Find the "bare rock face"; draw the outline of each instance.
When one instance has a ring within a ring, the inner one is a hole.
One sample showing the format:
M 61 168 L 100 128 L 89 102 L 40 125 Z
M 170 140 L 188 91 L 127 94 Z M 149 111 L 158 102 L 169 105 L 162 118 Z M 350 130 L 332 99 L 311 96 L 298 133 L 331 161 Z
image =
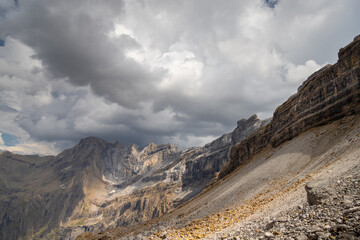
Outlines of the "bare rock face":
M 170 144 L 162 145 L 158 145 L 151 143 L 143 149 L 141 151 L 138 146 L 134 144 L 131 144 L 125 147 L 117 143 L 114 146 L 105 150 L 102 155 L 102 160 L 104 167 L 104 175 L 105 179 L 118 184 L 122 184 L 122 187 L 125 187 L 131 183 L 133 178 L 144 174 L 158 165 L 172 160 L 176 156 L 180 153 L 179 149 Z
M 200 183 L 207 184 L 214 178 L 215 174 L 221 170 L 230 160 L 230 150 L 233 145 L 240 142 L 256 130 L 267 123 L 268 123 L 268 120 L 261 121 L 255 113 L 248 119 L 242 119 L 237 122 L 237 126 L 233 132 L 224 135 L 201 148 L 198 148 L 192 151 L 191 155 L 186 159 L 186 169 L 183 178 L 183 184 L 185 187 L 189 185 L 199 185 Z
M 232 144 L 234 145 L 240 142 L 245 139 L 259 128 L 265 125 L 270 122 L 270 119 L 262 120 L 258 119 L 257 115 L 255 114 L 250 117 L 248 120 L 242 119 L 237 122 L 237 127 L 233 132 L 231 135 Z
M 235 168 L 248 160 L 267 146 L 277 147 L 286 141 L 290 140 L 305 131 L 314 127 L 323 125 L 350 115 L 360 113 L 360 39 L 358 35 L 354 41 L 339 51 L 337 63 L 331 66 L 327 66 L 309 77 L 298 90 L 298 92 L 292 96 L 284 103 L 277 108 L 270 123 L 256 131 L 245 140 L 231 148 L 231 160 L 228 166 L 220 173 L 220 177 L 224 177 L 235 169 Z
M 3 183 L 2 190 L 0 196 L 0 239 L 17 239 L 32 235 L 32 238 L 41 238 L 43 234 L 58 226 L 61 222 L 66 220 L 71 215 L 77 204 L 84 196 L 82 188 L 81 174 L 76 176 L 66 175 L 56 171 L 58 165 L 54 162 L 54 166 L 50 166 L 50 161 L 54 161 L 54 157 L 24 156 L 10 153 L 0 154 L 0 177 Z

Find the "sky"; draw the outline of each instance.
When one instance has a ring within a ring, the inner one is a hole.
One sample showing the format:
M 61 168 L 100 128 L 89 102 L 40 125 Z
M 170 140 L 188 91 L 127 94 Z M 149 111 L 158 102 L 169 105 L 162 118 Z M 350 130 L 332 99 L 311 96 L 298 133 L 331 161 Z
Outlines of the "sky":
M 87 0 L 0 0 L 0 149 L 27 154 L 56 154 L 77 144 L 82 137 L 95 136 L 111 142 L 118 141 L 125 145 L 131 143 L 144 146 L 152 142 L 159 144 L 172 143 L 181 148 L 201 146 L 234 129 L 238 120 L 256 114 L 262 119 L 271 117 L 274 110 L 294 93 L 310 74 L 327 64 L 336 63 L 338 50 L 353 40 L 360 32 L 360 1 L 356 0 L 148 0 L 109 0 L 105 1 Z

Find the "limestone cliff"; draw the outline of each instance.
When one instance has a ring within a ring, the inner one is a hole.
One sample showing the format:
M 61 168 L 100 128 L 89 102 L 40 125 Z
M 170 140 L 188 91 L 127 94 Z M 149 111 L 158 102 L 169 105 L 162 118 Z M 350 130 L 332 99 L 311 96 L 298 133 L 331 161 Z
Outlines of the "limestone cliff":
M 255 132 L 245 140 L 231 148 L 231 160 L 226 168 L 222 170 L 219 176 L 220 178 L 224 177 L 245 162 L 268 146 L 275 147 L 295 137 L 311 128 L 329 123 L 349 115 L 360 113 L 360 36 L 356 36 L 354 41 L 339 51 L 339 60 L 333 65 L 327 66 L 309 77 L 299 88 L 297 93 L 290 97 L 287 101 L 277 108 L 270 123 Z
M 229 161 L 230 155 L 230 150 L 233 145 L 243 140 L 260 127 L 267 124 L 270 120 L 265 120 L 261 121 L 255 114 L 248 119 L 242 119 L 237 122 L 237 126 L 233 132 L 224 135 L 201 148 L 194 149 L 191 153 L 191 155 L 186 162 L 186 169 L 183 178 L 183 182 L 184 186 L 198 184 L 202 182 L 207 184 L 213 178 L 215 173 L 219 172 Z

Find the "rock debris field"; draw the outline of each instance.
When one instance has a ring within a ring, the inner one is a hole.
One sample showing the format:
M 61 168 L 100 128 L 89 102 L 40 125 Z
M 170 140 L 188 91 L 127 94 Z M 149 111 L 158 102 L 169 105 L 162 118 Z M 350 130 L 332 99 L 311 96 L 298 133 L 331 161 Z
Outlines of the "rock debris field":
M 220 237 L 220 239 L 292 239 L 300 240 L 313 239 L 360 239 L 360 169 L 357 168 L 358 172 L 339 178 L 335 181 L 324 183 L 307 184 L 305 188 L 307 192 L 308 202 L 298 206 L 288 211 L 280 213 L 277 217 L 272 220 L 262 220 L 247 223 L 244 230 L 238 229 L 237 231 L 229 232 L 227 236 Z
M 281 192 L 268 191 L 258 195 L 252 200 L 246 204 L 236 209 L 228 209 L 223 212 L 211 215 L 203 219 L 195 220 L 181 228 L 167 228 L 162 226 L 156 227 L 149 231 L 137 235 L 133 234 L 126 237 L 123 239 L 238 239 L 286 239 L 290 240 L 323 239 L 360 239 L 360 167 L 357 166 L 341 176 L 334 178 L 329 181 L 307 181 L 311 178 L 311 174 L 300 180 L 290 187 L 285 189 Z M 279 212 L 276 216 L 262 218 L 260 217 L 241 224 L 242 220 L 250 216 L 280 195 L 288 193 L 299 187 L 305 187 L 307 201 L 301 204 L 284 211 Z M 237 222 L 240 224 L 228 229 L 226 228 Z

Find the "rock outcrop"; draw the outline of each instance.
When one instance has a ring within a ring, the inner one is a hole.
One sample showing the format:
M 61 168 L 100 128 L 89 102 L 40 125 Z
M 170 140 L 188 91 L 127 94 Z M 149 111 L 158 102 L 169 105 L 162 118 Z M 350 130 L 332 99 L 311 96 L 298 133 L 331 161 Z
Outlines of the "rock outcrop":
M 208 183 L 213 179 L 214 175 L 218 172 L 229 162 L 230 156 L 230 150 L 233 145 L 243 140 L 260 127 L 266 125 L 270 120 L 260 120 L 255 114 L 248 119 L 242 119 L 237 122 L 237 126 L 233 132 L 224 135 L 203 147 L 192 150 L 191 154 L 186 161 L 186 169 L 183 178 L 184 187 L 190 184 Z
M 268 146 L 276 147 L 311 128 L 323 125 L 342 118 L 346 116 L 356 114 L 360 112 L 360 36 L 357 36 L 354 41 L 339 51 L 339 60 L 333 65 L 327 66 L 309 77 L 299 88 L 297 93 L 290 97 L 287 101 L 277 108 L 270 123 L 255 132 L 245 140 L 231 148 L 231 160 L 228 166 L 221 171 L 219 177 L 223 178 L 232 171 Z
M 305 187 L 307 195 L 307 198 L 309 205 L 318 205 L 322 203 L 326 200 L 332 195 L 336 195 L 334 189 L 330 187 L 328 182 L 329 181 L 326 180 L 322 181 L 313 181 L 306 184 Z

